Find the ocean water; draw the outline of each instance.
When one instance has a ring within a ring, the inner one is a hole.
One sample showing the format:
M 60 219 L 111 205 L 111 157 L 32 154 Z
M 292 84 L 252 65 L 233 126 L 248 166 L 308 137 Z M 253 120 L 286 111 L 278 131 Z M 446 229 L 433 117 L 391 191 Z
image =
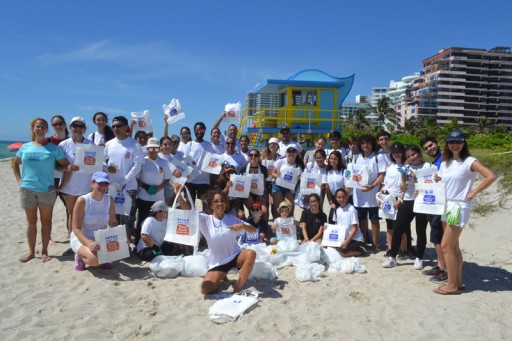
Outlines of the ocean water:
M 8 150 L 7 147 L 8 146 L 13 143 L 16 142 L 27 142 L 25 141 L 0 141 L 0 159 L 5 159 L 13 157 L 17 153 Z

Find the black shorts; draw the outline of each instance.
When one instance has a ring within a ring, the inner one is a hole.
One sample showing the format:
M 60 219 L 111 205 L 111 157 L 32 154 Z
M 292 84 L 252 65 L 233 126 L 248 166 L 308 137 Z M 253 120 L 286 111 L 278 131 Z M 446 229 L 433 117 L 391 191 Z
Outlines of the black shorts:
M 432 215 L 428 214 L 427 217 L 429 223 L 431 228 L 430 237 L 430 242 L 434 244 L 440 244 L 442 240 L 443 234 L 443 229 L 440 215 Z
M 338 251 L 343 254 L 348 252 L 351 251 L 358 251 L 361 246 L 364 246 L 364 243 L 360 241 L 351 240 L 347 248 L 343 249 L 342 248 L 338 248 Z
M 208 270 L 208 272 L 214 271 L 218 271 L 222 272 L 227 273 L 233 268 L 235 268 L 240 269 L 235 265 L 237 264 L 237 260 L 240 254 L 239 252 L 234 258 L 234 259 L 227 263 L 222 265 L 220 265 Z

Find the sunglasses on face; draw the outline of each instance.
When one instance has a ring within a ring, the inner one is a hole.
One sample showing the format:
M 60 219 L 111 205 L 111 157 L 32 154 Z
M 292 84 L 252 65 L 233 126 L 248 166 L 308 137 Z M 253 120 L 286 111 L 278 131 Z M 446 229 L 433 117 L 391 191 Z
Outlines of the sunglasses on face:
M 260 208 L 252 208 L 251 211 L 254 212 L 259 212 L 260 210 Z
M 252 158 L 256 158 L 259 157 L 259 154 L 251 153 L 247 155 Z
M 86 128 L 85 125 L 76 124 L 72 124 L 71 127 L 77 129 L 84 129 Z
M 147 150 L 150 151 L 157 151 L 161 148 L 157 147 L 148 147 Z
M 113 124 L 112 127 L 113 129 L 117 129 L 121 128 L 125 126 L 125 124 Z
M 235 143 L 233 142 L 227 142 L 224 144 L 229 145 L 235 145 Z
M 63 126 L 66 124 L 62 121 L 54 123 L 52 123 L 52 126 L 56 127 L 57 126 Z
M 194 130 L 196 134 L 199 133 L 204 133 L 205 131 L 205 129 L 197 129 L 195 130 Z

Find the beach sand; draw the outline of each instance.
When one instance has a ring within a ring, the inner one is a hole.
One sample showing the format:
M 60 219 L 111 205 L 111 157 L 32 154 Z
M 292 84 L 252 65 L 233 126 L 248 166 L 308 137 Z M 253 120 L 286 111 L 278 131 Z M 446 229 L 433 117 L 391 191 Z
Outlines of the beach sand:
M 483 218 L 473 214 L 470 226 L 463 231 L 461 241 L 465 261 L 463 274 L 466 290 L 459 296 L 441 296 L 431 292 L 436 286 L 412 266 L 413 260 L 399 261 L 399 266 L 392 269 L 382 269 L 383 252 L 360 259 L 367 269 L 367 274 L 326 274 L 319 282 L 298 282 L 295 277 L 295 267 L 291 266 L 278 270 L 279 278 L 274 281 L 247 282 L 246 288 L 259 291 L 259 304 L 235 322 L 218 325 L 208 319 L 208 310 L 215 301 L 200 294 L 201 278 L 160 279 L 152 277 L 147 266 L 134 257 L 114 264 L 112 271 L 96 269 L 80 272 L 74 271 L 74 258 L 60 256 L 69 246 L 66 236 L 64 209 L 59 200 L 55 206 L 52 237 L 59 242 L 48 249 L 53 260 L 43 265 L 40 258 L 40 238 L 38 234 L 37 258 L 25 264 L 19 263 L 18 258 L 27 251 L 25 214 L 20 207 L 16 183 L 8 162 L 0 162 L 1 234 L 0 249 L 4 272 L 0 280 L 1 340 L 111 339 L 116 340 L 162 340 L 166 339 L 229 340 L 297 339 L 410 340 L 503 340 L 512 338 L 512 253 L 510 231 L 510 201 L 489 216 Z M 498 186 L 494 185 L 482 200 L 495 199 Z M 428 243 L 427 258 L 434 257 L 433 245 Z M 228 275 L 233 282 L 237 275 Z M 381 231 L 386 230 L 382 222 Z

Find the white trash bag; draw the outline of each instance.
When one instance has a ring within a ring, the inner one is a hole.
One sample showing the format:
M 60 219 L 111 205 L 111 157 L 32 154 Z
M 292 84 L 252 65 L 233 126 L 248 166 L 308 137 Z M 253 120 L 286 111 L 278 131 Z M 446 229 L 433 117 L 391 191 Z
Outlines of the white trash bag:
M 163 278 L 176 278 L 182 270 L 184 265 L 183 256 L 167 256 L 161 255 L 156 257 L 149 263 L 149 267 L 152 272 L 158 277 Z
M 276 279 L 277 276 L 277 272 L 275 267 L 270 263 L 266 262 L 261 262 L 257 261 L 254 265 L 253 269 L 250 275 L 249 276 L 249 280 L 272 280 Z
M 203 277 L 208 270 L 209 264 L 209 259 L 205 255 L 200 253 L 193 254 L 195 255 L 187 256 L 183 257 L 184 265 L 182 270 L 181 275 L 185 277 Z
M 322 274 L 325 270 L 325 268 L 323 265 L 316 263 L 312 263 L 308 264 L 301 264 L 297 266 L 296 271 L 296 279 L 299 281 L 319 281 Z

